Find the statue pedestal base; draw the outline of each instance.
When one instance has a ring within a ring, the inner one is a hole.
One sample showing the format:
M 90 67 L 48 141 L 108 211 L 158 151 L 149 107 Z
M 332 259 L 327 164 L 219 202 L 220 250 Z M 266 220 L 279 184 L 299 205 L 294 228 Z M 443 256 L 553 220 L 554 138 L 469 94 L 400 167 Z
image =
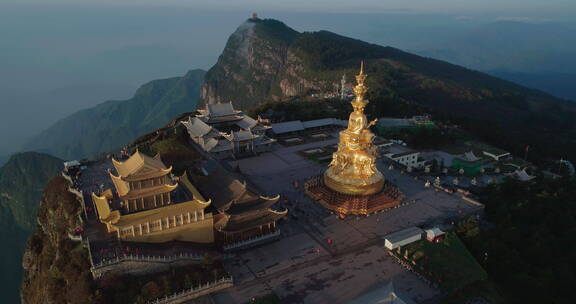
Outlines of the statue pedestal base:
M 306 194 L 328 209 L 337 212 L 342 217 L 349 215 L 368 215 L 388 208 L 397 207 L 404 198 L 404 196 L 396 186 L 386 181 L 381 186 L 380 191 L 367 195 L 361 195 L 347 194 L 336 191 L 326 185 L 324 175 L 313 177 L 304 184 Z
M 369 178 L 346 178 L 333 173 L 334 167 L 329 167 L 323 177 L 323 181 L 324 185 L 333 190 L 344 194 L 355 195 L 371 195 L 382 191 L 384 184 L 384 179 L 382 174 L 378 171 Z

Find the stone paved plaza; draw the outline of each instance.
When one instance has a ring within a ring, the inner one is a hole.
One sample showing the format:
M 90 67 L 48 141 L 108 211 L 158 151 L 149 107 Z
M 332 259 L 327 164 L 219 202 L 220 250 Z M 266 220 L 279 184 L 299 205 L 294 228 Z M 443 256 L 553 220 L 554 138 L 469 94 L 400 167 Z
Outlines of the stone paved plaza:
M 268 195 L 282 194 L 280 203 L 289 209 L 289 218 L 281 223 L 282 238 L 278 241 L 236 254 L 235 258 L 227 262 L 227 267 L 234 277 L 236 287 L 212 296 L 216 303 L 244 303 L 254 297 L 274 292 L 288 303 L 345 303 L 373 289 L 384 285 L 393 279 L 395 288 L 419 303 L 436 303 L 440 292 L 428 286 L 415 275 L 396 263 L 383 246 L 383 236 L 410 226 L 444 225 L 447 219 L 479 211 L 480 207 L 463 200 L 458 194 L 449 194 L 424 187 L 424 182 L 394 170 L 389 170 L 387 165 L 380 163 L 379 169 L 405 193 L 406 199 L 403 206 L 366 217 L 351 217 L 341 220 L 305 195 L 302 188 L 303 182 L 312 176 L 320 174 L 325 170 L 325 165 L 305 159 L 298 152 L 305 149 L 328 146 L 337 143 L 337 138 L 329 140 L 288 147 L 279 147 L 272 152 L 231 162 L 232 167 L 239 166 L 241 172 Z M 299 187 L 293 186 L 296 179 Z

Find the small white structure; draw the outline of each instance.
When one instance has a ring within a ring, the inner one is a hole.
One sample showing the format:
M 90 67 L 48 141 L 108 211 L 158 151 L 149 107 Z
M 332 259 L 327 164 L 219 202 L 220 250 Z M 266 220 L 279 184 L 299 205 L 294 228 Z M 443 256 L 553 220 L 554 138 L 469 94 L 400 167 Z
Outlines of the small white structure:
M 417 227 L 410 227 L 388 235 L 384 237 L 385 241 L 385 247 L 390 250 L 392 250 L 405 245 L 421 240 L 424 233 L 424 231 Z
M 81 165 L 79 161 L 77 160 L 73 160 L 71 161 L 67 161 L 63 163 L 64 167 L 66 170 L 71 168 L 78 167 Z
M 511 174 L 512 176 L 513 177 L 521 181 L 529 181 L 535 178 L 535 176 L 532 176 L 527 173 L 525 169 L 521 169 L 523 170 L 517 170 Z
M 426 239 L 431 242 L 436 242 L 436 241 L 441 239 L 445 234 L 445 232 L 440 229 L 436 227 L 433 228 L 425 230 L 426 234 Z
M 473 151 L 469 151 L 459 156 L 459 157 L 464 160 L 470 162 L 474 162 L 479 160 L 482 158 L 477 157 L 474 153 Z
M 389 153 L 385 155 L 387 157 L 395 162 L 396 162 L 405 166 L 410 169 L 415 168 L 420 168 L 424 166 L 425 162 L 425 160 L 424 160 L 419 157 L 420 152 L 414 151 L 405 151 L 407 152 L 398 153 L 392 154 L 394 153 Z
M 511 154 L 510 153 L 505 151 L 499 150 L 494 149 L 494 150 L 487 151 L 487 150 L 482 151 L 483 154 L 495 160 L 496 161 L 498 161 L 510 158 L 511 156 Z

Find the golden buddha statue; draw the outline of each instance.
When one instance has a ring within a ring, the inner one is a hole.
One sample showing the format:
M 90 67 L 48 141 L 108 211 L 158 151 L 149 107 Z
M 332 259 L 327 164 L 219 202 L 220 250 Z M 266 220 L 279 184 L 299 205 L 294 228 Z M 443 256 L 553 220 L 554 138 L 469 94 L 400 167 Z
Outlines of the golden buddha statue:
M 376 123 L 376 119 L 370 122 L 368 122 L 363 110 L 369 102 L 364 98 L 368 88 L 363 84 L 367 76 L 364 72 L 362 62 L 360 72 L 356 77 L 357 84 L 354 88 L 355 99 L 351 103 L 354 110 L 350 115 L 347 129 L 340 131 L 338 149 L 333 155 L 332 161 L 324 174 L 324 184 L 331 189 L 339 193 L 355 195 L 368 195 L 380 192 L 384 185 L 384 178 L 382 174 L 376 167 L 376 148 L 372 143 L 374 135 L 368 128 Z

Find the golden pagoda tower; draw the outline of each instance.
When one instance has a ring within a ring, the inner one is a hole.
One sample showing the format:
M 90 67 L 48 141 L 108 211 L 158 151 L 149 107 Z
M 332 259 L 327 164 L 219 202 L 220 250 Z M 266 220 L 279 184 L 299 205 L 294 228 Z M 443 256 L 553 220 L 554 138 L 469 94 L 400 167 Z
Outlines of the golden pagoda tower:
M 353 89 L 355 97 L 351 102 L 353 110 L 349 117 L 348 127 L 339 133 L 339 142 L 337 151 L 333 155 L 332 161 L 323 176 L 313 178 L 305 184 L 307 194 L 318 201 L 327 208 L 336 211 L 342 216 L 349 214 L 361 214 L 365 215 L 398 205 L 403 196 L 397 187 L 385 181 L 383 174 L 376 168 L 376 162 L 378 155 L 376 147 L 373 143 L 374 134 L 368 129 L 377 122 L 376 118 L 368 123 L 364 110 L 369 101 L 364 98 L 368 89 L 364 84 L 367 76 L 364 72 L 362 62 L 359 74 L 356 77 L 357 84 Z
M 367 76 L 364 72 L 362 62 L 360 73 L 356 76 L 357 84 L 353 89 L 355 97 L 351 103 L 354 109 L 349 117 L 347 129 L 340 131 L 338 149 L 333 155 L 333 159 L 324 175 L 324 181 L 325 185 L 335 191 L 346 194 L 359 195 L 368 195 L 380 192 L 384 184 L 384 178 L 382 174 L 376 167 L 376 161 L 377 155 L 376 148 L 372 143 L 374 136 L 369 127 L 375 124 L 376 120 L 368 122 L 364 110 L 369 101 L 364 98 L 368 88 L 363 84 Z

